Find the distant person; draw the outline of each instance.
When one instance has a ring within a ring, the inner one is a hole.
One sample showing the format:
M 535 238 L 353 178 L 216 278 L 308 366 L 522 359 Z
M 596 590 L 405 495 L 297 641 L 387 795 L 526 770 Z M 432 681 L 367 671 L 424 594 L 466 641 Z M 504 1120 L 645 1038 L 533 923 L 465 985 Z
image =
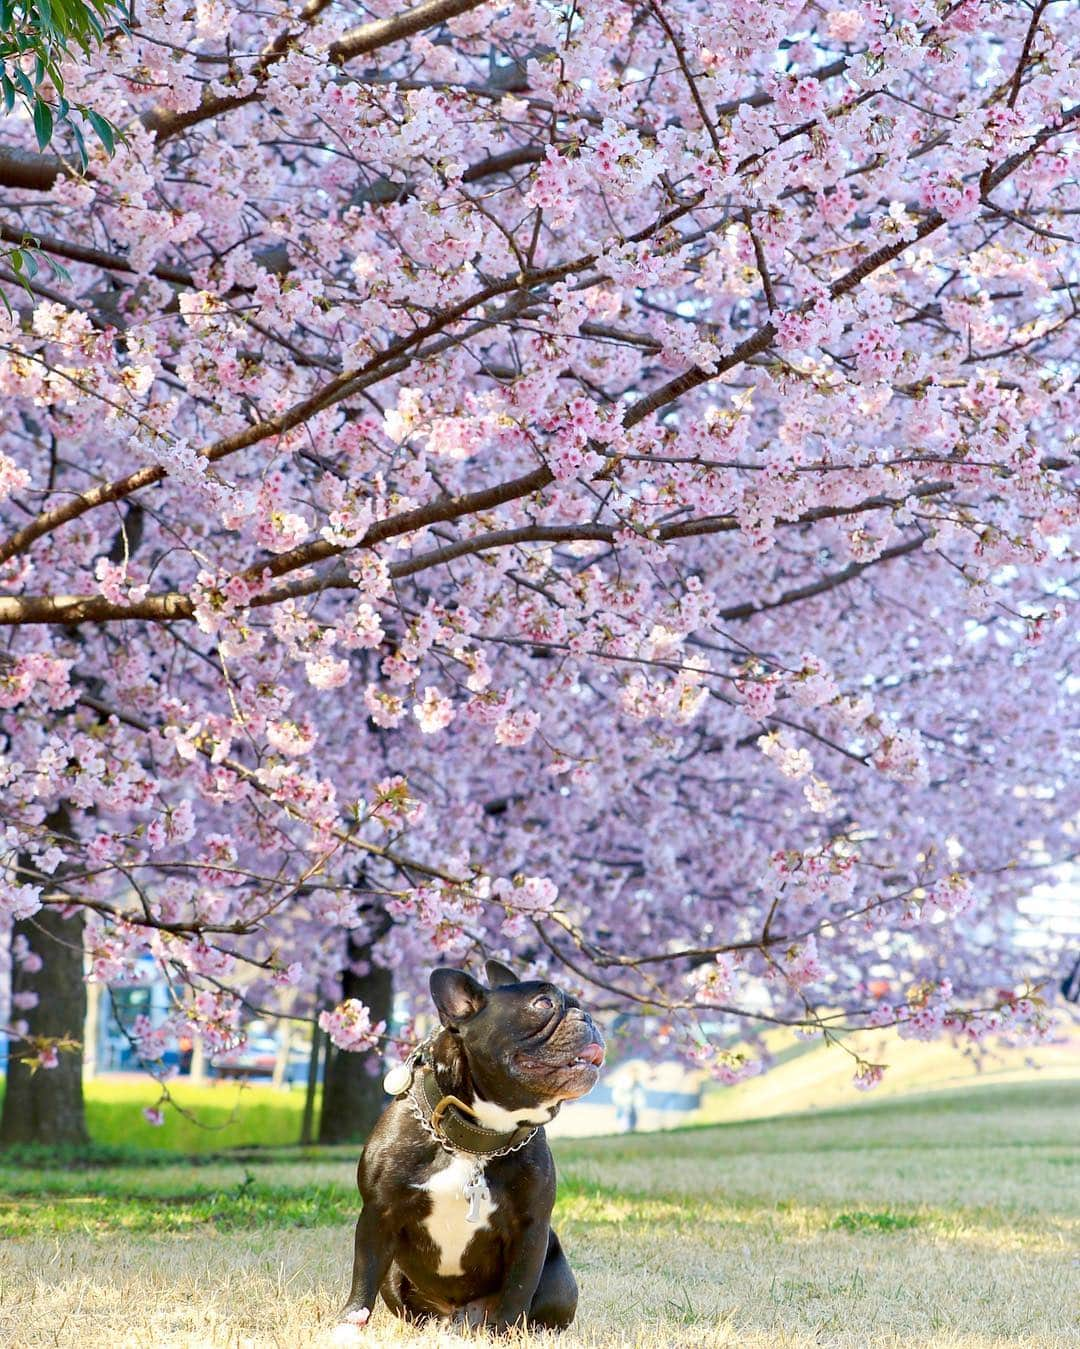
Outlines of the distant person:
M 616 1125 L 621 1132 L 634 1132 L 638 1128 L 640 1112 L 645 1103 L 645 1091 L 638 1075 L 635 1071 L 616 1084 L 612 1092 L 612 1099 L 616 1112 Z

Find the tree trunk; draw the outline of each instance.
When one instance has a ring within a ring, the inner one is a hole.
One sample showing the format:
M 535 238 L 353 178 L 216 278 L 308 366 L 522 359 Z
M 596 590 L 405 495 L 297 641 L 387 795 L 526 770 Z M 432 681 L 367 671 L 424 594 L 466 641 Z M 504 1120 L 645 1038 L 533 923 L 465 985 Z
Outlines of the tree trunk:
M 378 1048 L 365 1054 L 338 1050 L 328 1044 L 319 1135 L 319 1143 L 362 1142 L 367 1138 L 387 1102 L 382 1087 L 383 1057 Z M 374 944 L 357 946 L 350 936 L 347 954 L 349 964 L 366 960 L 369 966 L 367 974 L 357 975 L 346 967 L 342 982 L 342 999 L 356 998 L 370 1009 L 372 1023 L 382 1020 L 389 1024 L 392 1010 L 393 990 L 391 972 L 370 962 Z
M 194 1031 L 192 1041 L 192 1055 L 189 1068 L 189 1081 L 194 1085 L 205 1085 L 207 1080 L 205 1045 L 200 1032 Z
M 324 1033 L 318 1028 L 318 1015 L 320 1008 L 316 1003 L 311 1039 L 301 1130 L 300 1143 L 306 1146 L 314 1143 L 314 1119 L 315 1099 L 318 1086 L 319 1064 L 323 1045 Z
M 289 1086 L 287 1079 L 292 1039 L 292 1021 L 285 1020 L 279 1027 L 278 1034 L 278 1046 L 272 1078 L 272 1086 L 279 1091 L 285 1089 Z
M 14 1015 L 26 1020 L 31 1036 L 68 1037 L 82 1043 L 87 1006 L 83 961 L 84 911 L 63 919 L 55 906 L 47 906 L 29 919 L 13 923 L 12 938 L 22 934 L 44 963 L 35 975 L 20 971 L 16 979 L 16 990 L 37 992 L 38 1006 Z M 23 1059 L 34 1052 L 25 1042 L 13 1041 L 9 1050 L 8 1071 L 0 1127 L 0 1144 L 35 1143 L 50 1145 L 87 1143 L 89 1139 L 86 1127 L 82 1085 L 82 1052 L 61 1051 L 57 1068 L 31 1071 Z

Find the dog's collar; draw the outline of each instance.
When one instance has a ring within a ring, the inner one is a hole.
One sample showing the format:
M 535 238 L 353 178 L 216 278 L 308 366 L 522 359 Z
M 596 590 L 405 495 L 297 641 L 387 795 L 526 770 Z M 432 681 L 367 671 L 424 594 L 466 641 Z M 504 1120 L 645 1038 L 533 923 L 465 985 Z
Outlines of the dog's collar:
M 491 1157 L 521 1148 L 536 1132 L 539 1126 L 523 1125 L 509 1131 L 496 1131 L 481 1124 L 471 1106 L 452 1095 L 443 1092 L 431 1067 L 425 1064 L 416 1073 L 411 1096 L 421 1122 L 436 1141 L 448 1149 L 482 1157 Z

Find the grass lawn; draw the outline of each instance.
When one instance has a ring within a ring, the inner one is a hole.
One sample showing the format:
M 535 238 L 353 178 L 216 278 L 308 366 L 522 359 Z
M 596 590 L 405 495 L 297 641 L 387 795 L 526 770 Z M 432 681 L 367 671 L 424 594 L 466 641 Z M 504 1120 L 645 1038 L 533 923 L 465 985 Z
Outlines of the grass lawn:
M 223 1080 L 195 1086 L 185 1079 L 171 1081 L 169 1089 L 179 1105 L 194 1115 L 194 1119 L 167 1108 L 163 1126 L 153 1126 L 141 1116 L 142 1107 L 155 1105 L 161 1092 L 148 1075 L 133 1075 L 129 1078 L 110 1077 L 87 1080 L 84 1084 L 87 1124 L 92 1139 L 98 1144 L 196 1154 L 219 1152 L 224 1148 L 263 1145 L 289 1145 L 299 1140 L 305 1093 L 301 1086 L 278 1090 L 265 1083 L 252 1084 Z M 0 1101 L 5 1081 L 0 1073 Z
M 850 1345 L 1061 1346 L 1080 1344 L 1080 1148 L 1080 1084 L 1042 1081 L 1035 1085 L 989 1086 L 921 1100 L 870 1102 L 859 1108 L 644 1136 L 559 1142 L 560 1194 L 556 1219 L 583 1287 L 579 1321 L 562 1340 L 531 1337 L 528 1344 L 601 1347 Z M 288 1148 L 182 1160 L 164 1154 L 89 1158 L 46 1167 L 31 1155 L 0 1158 L 0 1342 L 12 1345 L 135 1345 L 294 1346 L 319 1343 L 344 1295 L 355 1206 L 353 1153 Z M 460 1345 L 476 1342 L 447 1332 L 407 1332 L 382 1312 L 365 1336 L 370 1345 Z

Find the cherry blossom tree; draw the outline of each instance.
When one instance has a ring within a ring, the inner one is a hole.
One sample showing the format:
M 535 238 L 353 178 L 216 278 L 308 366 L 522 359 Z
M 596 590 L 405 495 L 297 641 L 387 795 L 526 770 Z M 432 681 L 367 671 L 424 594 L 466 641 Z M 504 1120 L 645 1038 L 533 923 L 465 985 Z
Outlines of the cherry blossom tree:
M 13 921 L 11 1026 L 27 1069 L 56 1059 L 54 1039 L 34 1029 L 35 924 L 52 911 L 82 920 L 90 979 L 131 979 L 147 955 L 169 976 L 176 1001 L 171 1026 L 135 1031 L 147 1060 L 180 1025 L 226 1045 L 250 1008 L 320 1020 L 342 1050 L 384 1046 L 387 1017 L 341 985 L 382 968 L 406 991 L 434 963 L 496 954 L 584 989 L 596 1005 L 654 1019 L 664 1042 L 730 1081 L 760 1068 L 744 1037 L 773 1022 L 842 1043 L 849 1029 L 892 1024 L 917 1037 L 1045 1034 L 1050 1018 L 1041 993 L 1061 953 L 1017 947 L 1018 901 L 1076 852 L 1075 587 L 1080 35 L 1068 3 L 855 3 L 843 8 L 768 0 L 425 1 L 407 9 L 310 1 L 301 11 L 212 0 L 134 9 L 129 32 L 65 74 L 67 99 L 92 101 L 125 138 L 82 168 L 63 125 L 42 154 L 29 121 L 8 117 L 0 160 L 0 242 L 34 241 L 66 270 L 0 323 L 4 790 L 5 870 L 0 913 Z M 855 1060 L 857 1082 L 873 1086 L 882 1066 Z

